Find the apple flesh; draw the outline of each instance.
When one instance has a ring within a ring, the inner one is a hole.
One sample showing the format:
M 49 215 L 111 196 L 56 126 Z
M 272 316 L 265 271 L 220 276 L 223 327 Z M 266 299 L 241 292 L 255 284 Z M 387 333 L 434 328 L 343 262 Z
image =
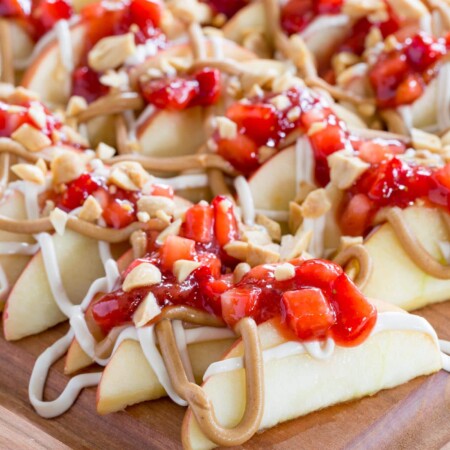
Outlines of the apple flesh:
M 296 355 L 266 362 L 264 369 L 265 394 L 264 403 L 264 414 L 259 429 L 263 430 L 283 422 L 335 404 L 363 397 L 406 382 L 418 376 L 432 373 L 441 369 L 442 363 L 440 352 L 432 338 L 428 335 L 418 331 L 384 331 L 370 337 L 362 344 L 353 348 L 336 347 L 334 354 L 327 360 L 312 359 L 308 354 Z M 202 385 L 214 409 L 215 415 L 219 423 L 226 427 L 234 427 L 241 419 L 245 408 L 246 394 L 244 368 L 213 375 Z M 204 450 L 216 447 L 202 432 L 190 408 L 184 418 L 182 429 L 183 448 L 187 449 Z M 261 343 L 264 350 L 283 343 L 284 339 L 269 321 L 258 327 Z M 243 355 L 243 345 L 239 341 L 223 359 L 227 359 Z
M 256 209 L 283 211 L 289 211 L 289 202 L 295 198 L 296 194 L 296 181 L 295 176 L 296 160 L 295 147 L 291 146 L 277 154 L 265 163 L 252 175 L 248 181 Z
M 0 216 L 4 216 L 13 219 L 22 220 L 27 218 L 23 194 L 17 191 L 8 191 L 0 203 Z M 6 276 L 10 288 L 14 285 L 16 281 L 31 258 L 31 255 L 24 255 L 15 254 L 11 255 L 0 255 L 0 264 Z M 32 244 L 34 241 L 32 237 L 27 235 L 12 233 L 0 230 L 0 242 L 19 242 Z M 8 294 L 10 289 L 7 289 L 0 298 L 0 310 L 3 309 L 4 303 Z
M 389 298 L 390 302 L 407 310 L 417 309 L 431 303 L 448 300 L 450 289 L 450 280 L 443 280 L 437 279 L 423 272 L 409 257 L 398 240 L 390 223 L 385 223 L 372 232 L 365 241 L 364 245 L 373 261 L 373 270 L 368 282 L 363 291 L 364 295 L 374 298 Z M 415 206 L 403 210 L 404 218 L 414 234 L 428 252 L 436 259 L 445 264 L 438 243 L 449 240 L 447 230 L 439 212 L 435 209 Z
M 3 317 L 4 331 L 6 340 L 15 340 L 41 332 L 65 320 L 66 316 L 60 311 L 50 289 L 43 261 L 42 252 L 40 251 L 33 256 L 15 284 L 8 298 Z M 64 287 L 69 297 L 75 305 L 80 303 L 94 280 L 104 275 L 103 265 L 100 258 L 97 241 L 68 230 L 62 236 L 55 234 L 52 238 Z
M 121 410 L 130 405 L 145 401 L 157 399 L 166 395 L 165 391 L 159 382 L 153 370 L 146 360 L 140 345 L 137 341 L 127 340 L 120 344 L 104 371 L 97 392 L 97 410 L 99 414 L 105 414 Z M 234 340 L 224 339 L 225 340 L 210 341 L 188 345 L 188 351 L 195 379 L 200 380 L 209 365 L 220 358 L 230 347 Z

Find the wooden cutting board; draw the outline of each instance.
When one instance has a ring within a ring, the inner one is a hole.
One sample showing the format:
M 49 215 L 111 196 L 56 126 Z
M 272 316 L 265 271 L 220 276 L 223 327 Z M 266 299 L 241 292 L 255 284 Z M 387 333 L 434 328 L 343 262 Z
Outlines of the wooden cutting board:
M 70 411 L 59 418 L 46 421 L 35 414 L 28 401 L 27 390 L 29 378 L 35 357 L 67 330 L 66 323 L 49 331 L 16 343 L 9 343 L 0 338 L 0 449 L 108 449 L 180 449 L 180 430 L 184 409 L 165 399 L 133 406 L 122 412 L 104 416 L 97 415 L 95 409 L 95 389 L 85 390 Z M 424 449 L 428 450 L 450 448 L 450 376 L 442 371 L 432 376 L 419 378 L 397 388 L 384 391 L 372 397 L 329 408 L 278 426 L 256 436 L 242 447 L 246 449 L 303 449 L 307 450 L 326 449 Z M 450 339 L 450 302 L 425 308 L 418 312 L 431 322 L 442 339 Z M 46 390 L 46 399 L 54 398 L 65 386 L 67 379 L 62 373 L 62 362 L 58 362 L 52 370 Z

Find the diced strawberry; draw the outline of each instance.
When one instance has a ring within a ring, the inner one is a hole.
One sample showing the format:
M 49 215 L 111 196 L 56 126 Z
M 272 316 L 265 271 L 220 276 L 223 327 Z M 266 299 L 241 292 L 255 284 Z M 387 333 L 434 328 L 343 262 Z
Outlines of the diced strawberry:
M 236 218 L 234 214 L 234 208 L 232 202 L 227 198 L 223 196 L 218 196 L 213 200 L 212 204 L 214 211 L 214 233 L 218 243 L 222 247 L 231 241 L 238 239 L 238 227 Z
M 221 273 L 221 261 L 219 257 L 212 253 L 206 252 L 205 253 L 201 253 L 196 256 L 197 261 L 199 262 L 204 266 L 206 266 L 210 268 L 211 274 L 214 278 L 219 278 Z
M 216 69 L 206 68 L 193 75 L 195 79 L 198 83 L 199 88 L 196 96 L 191 102 L 190 106 L 201 106 L 206 107 L 215 104 L 219 100 L 221 84 L 220 83 L 220 71 Z
M 58 205 L 57 206 L 61 207 L 66 210 L 70 211 L 82 205 L 88 196 L 92 194 L 100 188 L 100 184 L 88 173 L 84 173 L 78 178 L 67 185 L 67 188 L 64 192 Z
M 217 142 L 218 148 L 217 150 L 218 154 L 228 161 L 239 171 L 245 175 L 247 175 L 255 171 L 259 166 L 259 162 L 257 157 L 258 153 L 258 148 L 254 141 L 245 135 L 243 134 L 239 134 L 233 139 L 221 139 Z
M 230 18 L 249 3 L 250 0 L 200 0 L 204 3 L 207 3 L 212 9 L 215 14 L 222 14 L 229 18 Z
M 445 187 L 450 190 L 450 163 L 447 163 L 445 166 L 439 169 L 435 172 L 434 177 L 439 183 Z
M 107 94 L 110 88 L 100 83 L 99 74 L 91 69 L 87 66 L 82 66 L 76 69 L 75 69 L 72 75 L 72 95 L 82 96 L 88 103 L 90 103 Z
M 374 209 L 374 203 L 364 194 L 360 193 L 351 198 L 341 217 L 340 223 L 341 229 L 344 235 L 355 236 L 363 236 L 365 231 L 369 225 L 371 216 Z
M 369 163 L 373 164 L 378 163 L 385 159 L 388 154 L 391 154 L 391 148 L 383 143 L 377 142 L 375 140 L 363 141 L 359 147 L 359 157 L 363 160 Z
M 107 226 L 117 229 L 123 228 L 134 222 L 135 218 L 135 207 L 130 201 L 126 200 L 116 199 L 112 199 L 108 204 L 108 205 L 103 211 L 102 216 L 105 221 Z
M 338 345 L 347 346 L 355 346 L 359 344 L 367 338 L 375 325 L 377 318 L 377 310 L 364 296 L 353 283 L 346 274 L 342 274 L 336 280 L 333 287 L 332 301 L 336 304 L 335 308 L 337 316 L 337 322 L 332 329 L 332 335 Z
M 295 276 L 296 284 L 300 286 L 314 286 L 322 290 L 327 293 L 331 290 L 332 285 L 338 276 L 340 276 L 343 272 L 342 268 L 336 264 L 325 260 L 316 259 L 312 260 L 307 260 L 297 266 L 295 272 Z
M 187 238 L 204 244 L 211 242 L 213 237 L 213 223 L 214 215 L 212 207 L 209 205 L 200 203 L 189 208 L 186 212 L 184 221 L 182 227 L 182 235 Z
M 166 271 L 172 270 L 173 264 L 177 261 L 182 259 L 189 260 L 194 260 L 195 254 L 195 243 L 193 240 L 174 235 L 169 235 L 160 250 L 161 268 Z
M 261 289 L 254 287 L 249 287 L 246 286 L 238 288 L 233 288 L 222 294 L 221 298 L 222 310 L 222 317 L 229 326 L 233 327 L 241 318 L 251 316 L 252 312 L 257 306 L 259 296 L 261 292 Z
M 423 83 L 419 75 L 410 74 L 406 79 L 401 82 L 397 88 L 395 95 L 395 100 L 396 104 L 400 105 L 411 104 L 421 96 L 424 90 Z
M 335 324 L 335 316 L 333 311 L 323 293 L 319 288 L 304 288 L 299 290 L 285 292 L 282 296 L 282 302 L 285 309 L 287 325 L 293 330 L 298 338 L 302 340 L 325 338 L 331 326 Z
M 57 22 L 62 19 L 67 19 L 71 17 L 73 13 L 73 10 L 70 2 L 66 0 L 40 0 L 35 8 L 33 8 L 32 17 L 35 27 L 35 37 L 38 38 L 54 27 Z
M 132 0 L 129 7 L 129 11 L 131 18 L 131 23 L 137 24 L 141 30 L 146 30 L 150 27 L 159 27 L 161 21 L 162 11 L 162 6 L 160 1 L 152 0 Z
M 152 185 L 151 190 L 151 195 L 155 196 L 159 196 L 166 197 L 172 199 L 174 198 L 174 191 L 173 187 L 169 186 L 170 185 L 160 184 L 157 183 Z

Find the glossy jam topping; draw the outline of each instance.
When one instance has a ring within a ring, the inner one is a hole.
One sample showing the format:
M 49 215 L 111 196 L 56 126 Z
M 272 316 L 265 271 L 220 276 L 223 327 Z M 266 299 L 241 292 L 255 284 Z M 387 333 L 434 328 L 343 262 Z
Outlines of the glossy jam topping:
M 64 211 L 69 212 L 83 205 L 84 201 L 91 195 L 98 201 L 103 211 L 102 216 L 107 226 L 113 228 L 117 229 L 125 227 L 136 220 L 137 208 L 136 204 L 142 194 L 141 191 L 130 191 L 122 189 L 114 185 L 110 185 L 106 182 L 105 178 L 86 172 L 76 179 L 63 186 L 58 186 L 58 193 L 47 193 L 44 200 L 53 200 L 56 206 Z M 151 194 L 173 198 L 173 190 L 168 186 L 163 188 L 161 185 L 155 185 Z
M 147 102 L 161 109 L 182 110 L 195 106 L 209 106 L 214 104 L 218 101 L 220 94 L 220 72 L 216 69 L 205 68 L 190 75 L 165 78 L 152 79 L 141 83 L 141 91 L 143 96 Z
M 413 204 L 417 200 L 422 200 L 426 204 L 445 208 L 450 211 L 450 165 L 439 168 L 426 167 L 402 160 L 394 156 L 372 165 L 349 190 L 343 205 L 343 209 L 340 221 L 343 234 L 359 236 L 363 235 L 370 227 L 373 217 L 380 208 L 397 206 L 403 208 Z
M 280 264 L 269 264 L 255 267 L 243 277 L 240 282 L 233 284 L 231 275 L 214 275 L 209 266 L 203 264 L 191 273 L 186 280 L 180 283 L 154 253 L 153 257 L 135 261 L 124 274 L 124 276 L 139 263 L 149 261 L 162 267 L 162 282 L 157 285 L 125 292 L 120 289 L 104 296 L 94 303 L 91 308 L 92 316 L 105 334 L 114 327 L 129 322 L 137 308 L 149 292 L 153 294 L 161 307 L 176 305 L 186 305 L 203 310 L 222 317 L 227 324 L 232 327 L 243 317 L 253 317 L 258 324 L 274 318 L 278 319 L 283 331 L 289 339 L 298 339 L 304 341 L 332 337 L 339 345 L 348 346 L 358 345 L 368 336 L 376 321 L 376 310 L 362 295 L 338 265 L 323 260 L 293 261 L 294 271 L 292 278 L 279 281 L 275 274 Z M 193 244 L 189 259 L 197 259 Z M 163 253 L 164 246 L 173 244 L 166 241 L 159 253 Z M 171 236 L 178 240 L 184 238 Z M 183 260 L 187 255 L 181 255 Z
M 342 0 L 289 0 L 282 5 L 281 14 L 281 25 L 284 31 L 289 35 L 302 32 L 305 28 L 319 16 L 321 15 L 340 14 L 344 1 Z
M 214 14 L 222 14 L 228 19 L 235 15 L 239 11 L 250 3 L 250 0 L 200 0 L 204 3 L 208 4 L 211 8 Z
M 87 27 L 87 36 L 84 42 L 84 47 L 80 64 L 73 73 L 72 80 L 72 94 L 80 95 L 90 102 L 96 100 L 109 90 L 99 82 L 99 74 L 88 67 L 87 62 L 87 57 L 90 50 L 98 41 L 105 37 L 125 34 L 131 31 L 134 35 L 136 44 L 152 44 L 155 52 L 159 49 L 164 48 L 166 44 L 166 39 L 159 27 L 161 21 L 162 9 L 161 3 L 156 0 L 129 0 L 111 1 L 103 0 L 87 6 L 80 13 L 82 23 Z
M 381 53 L 376 62 L 369 70 L 369 79 L 374 90 L 378 105 L 383 108 L 393 108 L 403 105 L 412 103 L 421 96 L 426 86 L 437 74 L 440 66 L 440 62 L 447 53 L 450 43 L 449 38 L 434 38 L 423 33 L 420 33 L 408 38 L 394 50 Z
M 33 40 L 37 40 L 47 32 L 52 29 L 57 21 L 63 19 L 68 19 L 72 16 L 73 12 L 71 1 L 67 0 L 1 0 L 0 5 L 0 17 L 5 17 L 15 19 L 29 34 Z
M 58 132 L 57 138 L 53 132 L 61 130 L 62 126 L 62 122 L 58 118 L 51 114 L 49 110 L 41 103 L 37 101 L 29 101 L 14 105 L 0 101 L 0 137 L 10 137 L 12 133 L 25 124 L 29 125 L 39 130 L 51 139 L 53 143 L 64 141 L 64 136 Z M 44 119 L 45 117 L 45 125 L 37 124 L 32 113 L 30 110 L 41 112 Z

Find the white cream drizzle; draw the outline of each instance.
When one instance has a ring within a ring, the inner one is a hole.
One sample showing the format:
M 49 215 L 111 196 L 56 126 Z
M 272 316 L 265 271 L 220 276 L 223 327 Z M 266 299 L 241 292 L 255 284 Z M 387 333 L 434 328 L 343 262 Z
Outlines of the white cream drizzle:
M 255 222 L 255 208 L 252 193 L 249 184 L 244 176 L 239 176 L 234 179 L 234 184 L 242 211 L 243 221 L 246 225 L 252 226 Z
M 304 218 L 302 226 L 304 232 L 313 231 L 311 241 L 308 248 L 308 252 L 315 257 L 322 257 L 325 249 L 324 238 L 325 236 L 326 216 L 325 214 L 317 218 L 313 219 L 309 218 Z
M 431 336 L 437 347 L 446 352 L 450 352 L 450 342 L 442 341 L 438 341 L 436 333 L 432 326 L 423 318 L 419 316 L 397 312 L 385 312 L 378 314 L 377 321 L 369 337 L 384 331 L 397 331 L 408 330 L 421 332 Z M 325 343 L 318 341 L 305 342 L 289 341 L 269 349 L 263 351 L 263 359 L 265 363 L 284 358 L 308 353 L 312 357 L 316 359 L 326 359 L 332 356 L 335 348 L 335 343 L 330 337 Z M 206 381 L 211 376 L 244 368 L 244 361 L 243 357 L 235 357 L 212 363 L 204 374 L 203 380 Z M 442 353 L 444 371 L 450 371 L 450 357 Z
M 208 178 L 206 174 L 187 174 L 169 178 L 153 178 L 151 182 L 152 184 L 156 183 L 160 183 L 165 184 L 171 186 L 175 190 L 190 189 L 195 188 L 199 188 L 208 186 Z
M 437 91 L 439 94 L 437 97 L 437 119 L 438 131 L 443 131 L 450 127 L 450 85 L 449 87 L 450 79 L 450 63 L 446 63 L 440 68 L 437 80 Z
M 62 64 L 68 73 L 69 74 L 73 73 L 74 67 L 74 63 L 72 43 L 71 34 L 68 21 L 61 18 L 55 25 L 56 35 L 59 47 L 59 52 Z
M 301 182 L 305 182 L 314 186 L 315 186 L 314 173 L 314 169 L 315 161 L 312 147 L 308 137 L 303 135 L 297 139 L 295 149 L 295 163 L 296 165 L 295 170 L 296 190 L 296 194 L 299 194 Z

